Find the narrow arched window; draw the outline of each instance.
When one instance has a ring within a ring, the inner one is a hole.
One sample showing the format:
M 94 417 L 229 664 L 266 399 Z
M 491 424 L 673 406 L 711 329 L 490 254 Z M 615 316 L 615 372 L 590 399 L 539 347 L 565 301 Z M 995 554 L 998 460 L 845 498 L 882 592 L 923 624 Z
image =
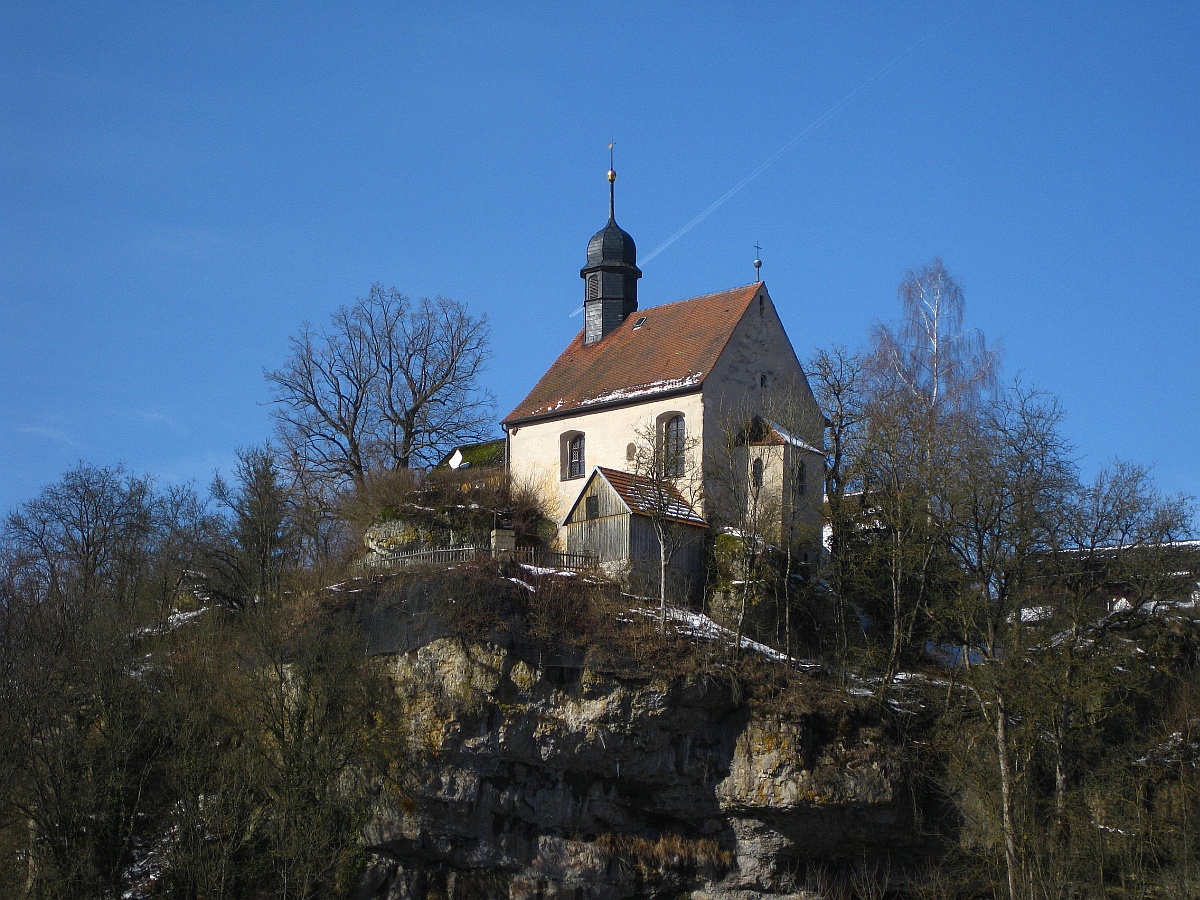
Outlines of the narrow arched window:
M 761 457 L 753 460 L 752 469 L 752 483 L 755 488 L 762 488 L 764 477 L 764 463 Z
M 570 437 L 568 446 L 567 477 L 571 478 L 582 477 L 584 473 L 585 460 L 584 445 L 584 436 L 581 432 Z
M 796 497 L 802 497 L 806 494 L 807 486 L 807 475 L 805 462 L 802 459 L 797 465 L 795 470 L 794 485 L 794 493 Z
M 686 434 L 684 419 L 683 415 L 674 415 L 665 422 L 663 432 L 663 472 L 666 477 L 677 478 L 684 474 Z

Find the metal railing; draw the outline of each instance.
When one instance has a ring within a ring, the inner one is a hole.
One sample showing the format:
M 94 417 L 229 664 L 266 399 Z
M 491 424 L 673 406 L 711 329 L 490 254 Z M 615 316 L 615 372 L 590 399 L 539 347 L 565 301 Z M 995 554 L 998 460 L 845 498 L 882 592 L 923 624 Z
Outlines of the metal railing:
M 598 555 L 589 553 L 569 553 L 539 548 L 518 548 L 514 550 L 492 550 L 488 548 L 457 547 L 438 549 L 426 549 L 388 554 L 380 554 L 379 561 L 372 567 L 379 568 L 399 569 L 427 565 L 441 565 L 487 558 L 510 559 L 522 564 L 543 568 L 573 571 L 594 570 L 598 564 Z

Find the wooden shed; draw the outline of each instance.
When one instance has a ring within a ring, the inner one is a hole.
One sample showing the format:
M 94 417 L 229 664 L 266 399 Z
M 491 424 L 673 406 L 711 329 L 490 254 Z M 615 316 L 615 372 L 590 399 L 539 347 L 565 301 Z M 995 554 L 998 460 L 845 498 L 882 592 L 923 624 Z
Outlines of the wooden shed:
M 707 525 L 669 482 L 656 482 L 622 471 L 601 467 L 595 467 L 562 524 L 567 552 L 588 552 L 598 555 L 601 568 L 611 575 L 627 579 L 631 590 L 651 595 L 659 593 L 660 547 L 654 523 L 660 517 L 670 530 L 668 569 L 669 588 L 676 597 L 691 597 L 702 585 L 703 555 Z

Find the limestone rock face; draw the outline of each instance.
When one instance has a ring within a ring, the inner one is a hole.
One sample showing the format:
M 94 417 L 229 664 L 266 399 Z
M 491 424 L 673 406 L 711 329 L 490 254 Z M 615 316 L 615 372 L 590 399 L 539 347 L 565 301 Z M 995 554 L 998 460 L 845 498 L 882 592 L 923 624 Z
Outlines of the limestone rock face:
M 708 900 L 818 897 L 801 889 L 803 872 L 813 865 L 917 859 L 926 851 L 914 823 L 911 794 L 891 745 L 868 715 L 770 711 L 739 701 L 729 683 L 708 675 L 634 677 L 539 659 L 535 652 L 442 637 L 394 657 L 394 679 L 411 715 L 406 725 L 416 761 L 411 785 L 394 795 L 381 790 L 366 831 L 375 859 L 360 886 L 363 900 L 488 897 L 587 900 L 645 897 L 687 897 Z

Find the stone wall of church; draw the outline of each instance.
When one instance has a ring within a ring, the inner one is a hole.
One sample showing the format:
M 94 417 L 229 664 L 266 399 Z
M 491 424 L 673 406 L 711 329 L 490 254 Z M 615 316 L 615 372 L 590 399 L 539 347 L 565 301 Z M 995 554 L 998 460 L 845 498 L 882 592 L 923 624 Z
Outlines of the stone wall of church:
M 639 434 L 656 428 L 656 422 L 669 413 L 683 413 L 688 438 L 698 438 L 703 427 L 703 409 L 700 392 L 583 413 L 554 420 L 518 426 L 509 433 L 510 471 L 515 483 L 529 485 L 539 492 L 560 524 L 582 488 L 588 474 L 598 465 L 630 472 L 629 446 L 639 443 Z M 564 461 L 562 449 L 564 437 L 573 433 L 583 433 L 585 453 L 582 477 L 564 478 Z M 700 471 L 699 440 L 688 440 L 695 456 L 688 470 Z
M 764 286 L 735 329 L 728 345 L 704 384 L 704 443 L 710 456 L 729 453 L 736 434 L 755 414 L 776 423 L 815 447 L 823 446 L 823 416 L 816 402 L 776 310 Z M 782 511 L 787 508 L 787 520 L 818 533 L 822 519 L 823 457 L 805 453 L 809 485 L 801 502 L 803 506 L 793 512 L 788 505 L 782 470 L 776 477 L 776 506 Z M 709 483 L 706 490 L 712 507 L 721 505 L 723 492 L 721 483 Z

